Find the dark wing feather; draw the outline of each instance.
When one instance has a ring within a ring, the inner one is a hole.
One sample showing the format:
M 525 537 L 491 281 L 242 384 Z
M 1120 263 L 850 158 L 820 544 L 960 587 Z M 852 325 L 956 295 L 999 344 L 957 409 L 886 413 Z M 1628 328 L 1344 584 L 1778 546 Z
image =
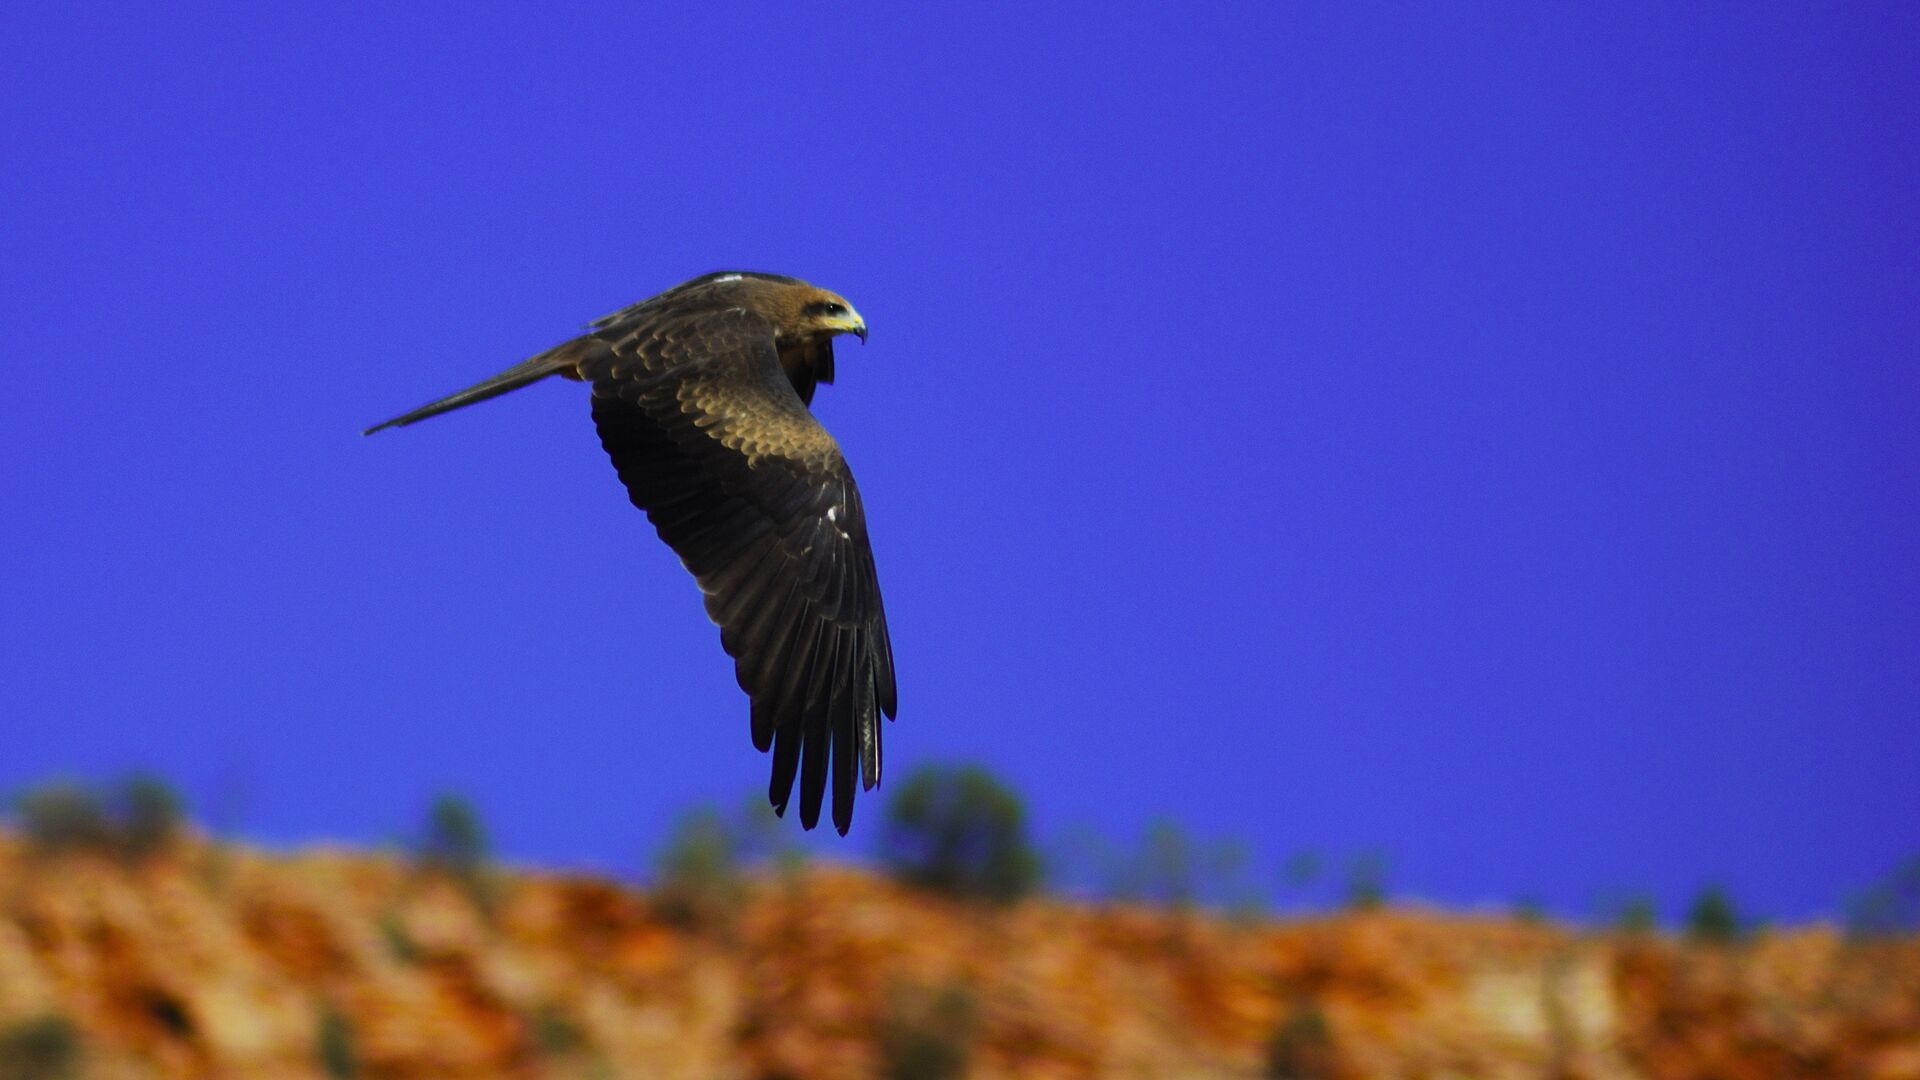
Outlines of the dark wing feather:
M 608 323 L 598 335 L 611 349 L 582 371 L 594 386 L 593 413 L 602 441 L 631 497 L 699 582 L 741 687 L 750 695 L 753 744 L 774 754 L 769 799 L 783 813 L 798 777 L 803 826 L 816 825 L 831 774 L 833 822 L 845 834 L 851 821 L 856 775 L 869 790 L 880 780 L 879 712 L 894 716 L 895 698 L 891 649 L 860 496 L 837 445 L 806 408 L 782 369 L 770 324 L 742 309 L 714 313 L 645 312 L 643 318 Z

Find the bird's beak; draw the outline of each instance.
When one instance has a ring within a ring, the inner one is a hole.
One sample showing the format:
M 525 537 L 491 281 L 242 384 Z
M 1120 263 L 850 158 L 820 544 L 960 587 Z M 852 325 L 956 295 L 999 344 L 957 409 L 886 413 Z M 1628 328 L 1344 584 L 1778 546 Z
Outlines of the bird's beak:
M 860 339 L 863 345 L 867 342 L 868 336 L 868 330 L 866 325 L 862 319 L 851 331 Z

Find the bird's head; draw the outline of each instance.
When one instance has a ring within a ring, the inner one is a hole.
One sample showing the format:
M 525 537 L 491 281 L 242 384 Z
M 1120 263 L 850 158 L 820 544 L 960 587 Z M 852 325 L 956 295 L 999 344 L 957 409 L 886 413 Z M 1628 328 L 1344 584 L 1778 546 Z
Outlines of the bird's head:
M 856 335 L 864 344 L 868 335 L 867 326 L 863 318 L 847 300 L 837 294 L 807 285 L 795 299 L 798 305 L 798 316 L 794 324 L 800 335 L 830 337 L 845 333 Z

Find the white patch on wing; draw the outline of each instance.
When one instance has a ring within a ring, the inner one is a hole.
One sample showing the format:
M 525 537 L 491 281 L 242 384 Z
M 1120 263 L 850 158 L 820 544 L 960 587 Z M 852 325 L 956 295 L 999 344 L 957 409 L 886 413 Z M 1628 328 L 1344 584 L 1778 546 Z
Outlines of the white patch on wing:
M 724 274 L 713 279 L 713 283 L 720 283 L 737 281 L 742 280 L 743 275 L 736 273 Z

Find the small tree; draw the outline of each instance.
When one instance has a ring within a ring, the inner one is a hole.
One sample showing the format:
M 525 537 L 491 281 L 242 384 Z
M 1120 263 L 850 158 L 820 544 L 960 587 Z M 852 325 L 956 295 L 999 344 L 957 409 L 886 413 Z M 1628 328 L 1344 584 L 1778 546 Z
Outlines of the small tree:
M 924 767 L 907 777 L 888 806 L 880 856 L 894 876 L 907 884 L 956 897 L 1006 903 L 1020 899 L 1035 888 L 1040 878 L 1040 862 L 1029 841 L 1023 804 L 1013 791 L 979 767 Z
M 1857 941 L 1920 932 L 1920 857 L 1914 857 L 1902 863 L 1880 881 L 1847 904 L 1846 927 L 1849 938 Z
M 58 854 L 79 851 L 106 851 L 112 849 L 117 831 L 105 805 L 95 791 L 78 783 L 56 782 L 30 789 L 16 799 L 15 810 L 29 843 L 41 853 Z
M 963 985 L 955 984 L 933 993 L 915 989 L 895 990 L 882 1023 L 879 1040 L 880 1058 L 879 1075 L 885 1080 L 958 1080 L 966 1074 L 978 1026 L 978 1007 L 973 993 Z
M 1280 875 L 1283 886 L 1290 891 L 1305 891 L 1317 883 L 1324 869 L 1324 861 L 1318 852 L 1310 849 L 1301 849 L 1288 855 L 1282 865 Z
M 1302 1001 L 1293 1008 L 1269 1038 L 1266 1048 L 1264 1076 L 1269 1080 L 1326 1080 L 1337 1075 L 1338 1063 L 1331 1030 L 1321 1010 L 1311 1002 Z
M 120 847 L 129 858 L 140 859 L 160 851 L 173 842 L 181 832 L 184 818 L 182 800 L 168 784 L 153 776 L 137 775 L 121 781 L 113 796 L 114 813 L 118 821 Z
M 82 1053 L 80 1037 L 73 1025 L 62 1016 L 44 1016 L 17 1023 L 0 1031 L 0 1080 L 69 1080 L 79 1075 Z
M 429 810 L 426 830 L 418 850 L 420 860 L 431 867 L 462 876 L 475 874 L 484 868 L 490 852 L 487 837 L 476 810 L 470 802 L 458 795 L 448 793 L 436 796 Z
M 1741 920 L 1731 899 L 1724 889 L 1711 885 L 1698 896 L 1688 912 L 1686 926 L 1689 937 L 1703 943 L 1720 945 L 1731 944 L 1738 941 L 1742 932 Z
M 1651 898 L 1644 896 L 1636 896 L 1628 899 L 1619 908 L 1614 921 L 1616 929 L 1623 933 L 1634 934 L 1649 934 L 1658 928 L 1658 914 L 1656 905 Z
M 655 901 L 662 915 L 674 923 L 694 929 L 714 929 L 730 923 L 744 902 L 746 887 L 742 866 L 742 840 L 716 809 L 702 808 L 683 816 L 658 860 L 658 882 Z
M 495 897 L 487 872 L 490 849 L 485 830 L 473 805 L 459 795 L 443 794 L 436 797 L 430 807 L 425 831 L 417 850 L 417 859 L 423 868 L 449 875 L 457 882 L 482 916 L 490 919 L 493 913 Z
M 1203 841 L 1195 838 L 1177 823 L 1163 819 L 1148 826 L 1137 853 L 1122 858 L 1109 875 L 1109 893 L 1117 898 L 1143 900 L 1183 910 L 1203 902 L 1215 902 L 1239 908 L 1257 908 L 1259 897 L 1245 877 L 1246 854 L 1244 846 L 1232 841 Z
M 1366 853 L 1355 858 L 1349 868 L 1346 889 L 1346 906 L 1352 910 L 1363 911 L 1376 909 L 1383 905 L 1386 895 L 1386 874 L 1387 864 L 1385 858 L 1377 853 Z
M 324 1074 L 333 1080 L 350 1080 L 360 1074 L 360 1066 L 355 1037 L 350 1020 L 336 1008 L 330 1005 L 322 1009 L 318 1019 L 316 1035 L 316 1054 Z

